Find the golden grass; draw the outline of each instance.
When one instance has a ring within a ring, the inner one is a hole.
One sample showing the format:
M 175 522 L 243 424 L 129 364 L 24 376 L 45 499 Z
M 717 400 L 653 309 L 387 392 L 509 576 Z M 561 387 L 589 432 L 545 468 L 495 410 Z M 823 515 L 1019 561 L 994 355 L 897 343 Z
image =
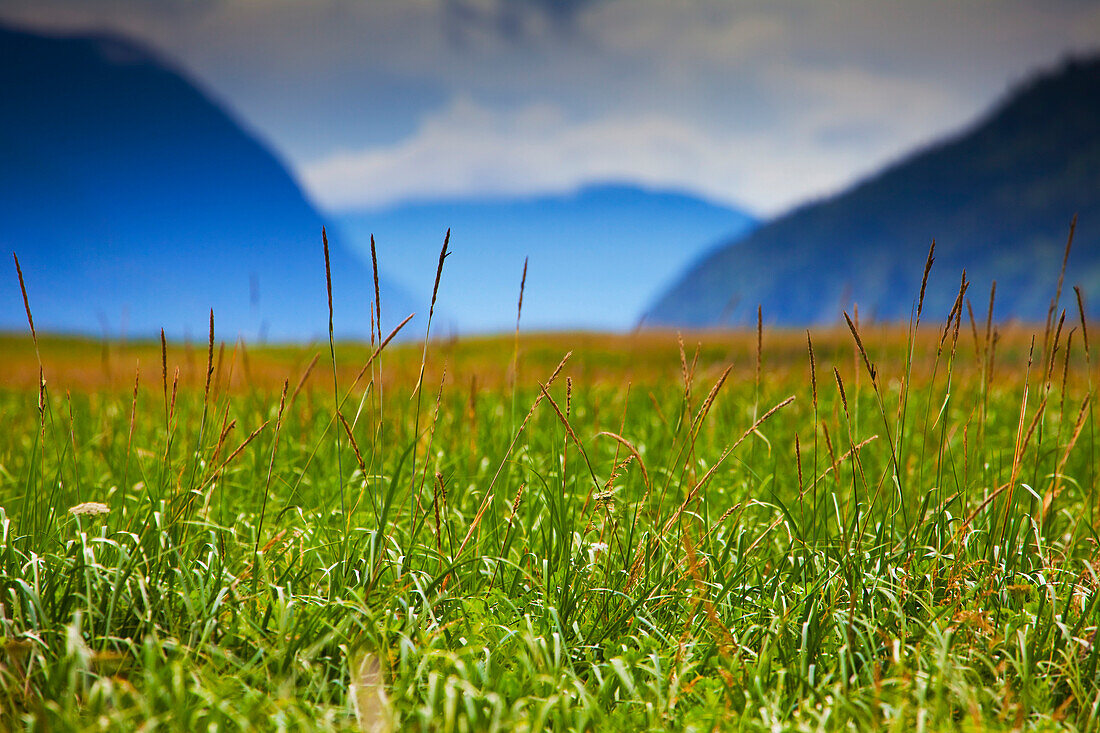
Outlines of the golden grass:
M 662 331 L 619 334 L 576 332 L 520 334 L 517 356 L 524 368 L 547 373 L 566 351 L 572 350 L 571 375 L 588 383 L 630 383 L 643 386 L 678 380 L 693 360 L 700 374 L 717 374 L 730 365 L 729 379 L 739 382 L 763 381 L 778 382 L 803 375 L 808 383 L 811 377 L 806 330 L 766 329 L 688 332 L 682 336 L 690 356 L 682 363 L 676 332 Z M 39 334 L 37 341 L 46 380 L 53 392 L 130 391 L 139 372 L 141 387 L 163 390 L 169 375 L 178 370 L 178 389 L 205 389 L 209 367 L 193 343 L 165 343 L 163 354 L 158 341 L 104 342 L 96 339 Z M 287 378 L 297 385 L 294 394 L 321 386 L 314 366 L 328 344 L 273 345 L 247 344 L 222 342 L 208 351 L 215 386 L 236 392 L 259 391 L 277 394 Z M 859 328 L 863 355 L 846 325 L 812 329 L 812 343 L 817 363 L 839 363 L 844 382 L 866 379 L 865 363 L 873 363 L 879 373 L 899 374 L 907 356 L 905 327 L 863 323 Z M 514 338 L 513 334 L 434 340 L 432 361 L 425 365 L 424 379 L 437 382 L 445 368 L 454 384 L 476 384 L 475 389 L 500 389 L 510 386 Z M 0 389 L 23 390 L 38 388 L 40 369 L 35 343 L 25 334 L 0 334 Z M 1022 380 L 1035 330 L 1021 324 L 994 329 L 996 374 L 997 380 Z M 384 352 L 386 384 L 412 389 L 419 379 L 423 355 L 421 342 L 392 343 Z M 911 376 L 916 384 L 930 376 L 942 335 L 940 327 L 929 326 L 916 333 Z M 339 343 L 340 361 L 337 378 L 350 385 L 376 350 L 366 343 Z M 955 368 L 978 368 L 986 359 L 986 346 L 978 337 L 959 340 Z M 1070 370 L 1069 380 L 1084 378 L 1078 370 Z

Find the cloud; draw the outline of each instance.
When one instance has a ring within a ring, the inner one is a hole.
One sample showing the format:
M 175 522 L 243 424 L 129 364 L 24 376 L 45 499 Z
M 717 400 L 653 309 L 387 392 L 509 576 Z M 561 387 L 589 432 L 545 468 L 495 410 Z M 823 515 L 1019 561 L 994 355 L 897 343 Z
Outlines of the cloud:
M 765 214 L 773 214 L 807 198 L 830 193 L 867 169 L 866 147 L 889 148 L 900 138 L 908 143 L 920 141 L 931 117 L 941 119 L 952 100 L 935 90 L 877 79 L 857 68 L 807 74 L 793 68 L 780 73 L 788 87 L 797 91 L 804 106 L 803 113 L 786 120 L 780 128 L 763 128 L 751 122 L 716 127 L 663 111 L 615 113 L 579 119 L 547 101 L 498 110 L 466 95 L 455 97 L 447 106 L 424 118 L 415 133 L 393 144 L 337 152 L 303 168 L 303 182 L 317 201 L 332 209 L 377 208 L 406 200 L 563 192 L 601 181 L 633 181 L 647 186 L 680 189 Z
M 689 4 L 657 0 L 205 0 L 1 0 L 0 19 L 63 30 L 112 29 L 136 36 L 169 54 L 287 158 L 318 200 L 327 206 L 379 205 L 410 198 L 560 191 L 606 177 L 687 189 L 769 213 L 844 185 L 912 148 L 964 125 L 1034 67 L 1052 63 L 1069 50 L 1095 47 L 1098 9 L 1083 0 L 977 0 L 965 3 L 863 0 L 693 0 Z
M 1042 8 L 1022 0 L 1007 0 L 998 6 L 1010 29 L 988 23 L 989 6 L 932 12 L 920 2 L 884 6 L 847 2 L 831 10 L 789 2 L 699 2 L 687 13 L 682 6 L 649 0 L 610 0 L 572 10 L 569 38 L 527 36 L 521 47 L 484 40 L 425 73 L 444 82 L 450 101 L 422 114 L 409 134 L 381 145 L 348 145 L 301 163 L 303 179 L 318 202 L 331 207 L 375 207 L 410 199 L 559 192 L 609 178 L 683 189 L 770 215 L 813 197 L 829 194 L 912 149 L 968 124 L 1031 67 L 1058 57 L 1067 41 L 1057 40 L 1082 9 L 1071 3 Z M 496 0 L 465 0 L 490 15 L 500 9 Z
M 443 0 L 443 11 L 450 30 L 452 39 L 460 44 L 468 40 L 466 34 L 492 33 L 518 43 L 548 30 L 560 33 L 573 32 L 578 13 L 601 0 Z

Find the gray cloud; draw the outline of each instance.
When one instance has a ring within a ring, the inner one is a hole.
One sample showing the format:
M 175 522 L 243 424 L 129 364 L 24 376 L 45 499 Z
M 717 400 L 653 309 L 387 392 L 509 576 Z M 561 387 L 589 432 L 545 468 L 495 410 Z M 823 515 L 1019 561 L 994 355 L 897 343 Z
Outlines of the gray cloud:
M 673 186 L 772 212 L 843 185 L 909 149 L 965 124 L 1032 69 L 1100 44 L 1100 6 L 1077 0 L 976 0 L 966 3 L 860 0 L 699 0 L 671 3 L 666 0 L 270 0 L 171 0 L 3 0 L 0 19 L 56 29 L 110 28 L 140 38 L 169 54 L 286 155 L 323 204 L 375 204 L 407 197 L 569 188 L 605 175 Z
M 468 40 L 466 34 L 494 33 L 512 41 L 521 42 L 542 31 L 548 27 L 558 33 L 573 32 L 578 13 L 604 0 L 495 0 L 488 2 L 476 0 L 443 0 L 444 22 L 452 38 L 462 44 Z

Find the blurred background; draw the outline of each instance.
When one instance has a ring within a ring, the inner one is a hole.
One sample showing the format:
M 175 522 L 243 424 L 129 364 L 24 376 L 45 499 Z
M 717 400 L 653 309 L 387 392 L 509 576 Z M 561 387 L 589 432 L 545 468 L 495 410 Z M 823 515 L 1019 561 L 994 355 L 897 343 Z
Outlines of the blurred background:
M 211 307 L 220 333 L 257 341 L 302 341 L 328 336 L 321 226 L 331 241 L 337 335 L 368 338 L 374 292 L 369 241 L 377 242 L 383 332 L 415 310 L 421 334 L 445 230 L 453 231 L 439 294 L 437 334 L 495 333 L 514 329 L 521 274 L 528 261 L 523 329 L 627 332 L 639 328 L 731 328 L 755 325 L 758 306 L 766 325 L 830 325 L 857 306 L 863 320 L 907 321 L 913 312 L 929 245 L 936 240 L 936 260 L 925 306 L 933 318 L 947 317 L 967 270 L 966 299 L 977 319 L 1041 321 L 1048 317 L 1074 216 L 1079 217 L 1064 277 L 1092 317 L 1100 313 L 1100 5 L 1090 0 L 991 0 L 962 3 L 846 1 L 471 0 L 0 0 L 0 246 L 17 254 L 39 330 L 123 338 L 156 335 L 204 340 Z M 23 302 L 13 262 L 0 287 L 0 330 L 25 329 Z

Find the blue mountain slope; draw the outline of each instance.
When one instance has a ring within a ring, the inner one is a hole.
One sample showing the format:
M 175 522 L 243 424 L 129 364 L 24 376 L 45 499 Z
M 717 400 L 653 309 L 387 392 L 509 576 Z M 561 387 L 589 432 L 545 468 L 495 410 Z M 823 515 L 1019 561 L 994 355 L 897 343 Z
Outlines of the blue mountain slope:
M 914 308 L 930 240 L 936 238 L 936 258 L 925 301 L 926 312 L 937 318 L 946 316 L 956 298 L 963 268 L 972 284 L 968 294 L 979 317 L 986 312 L 992 280 L 997 280 L 995 318 L 1044 322 L 1055 290 L 1072 217 L 1080 216 L 1066 274 L 1062 305 L 1076 311 L 1071 285 L 1081 285 L 1091 317 L 1100 317 L 1100 57 L 1070 62 L 1025 84 L 970 130 L 909 157 L 836 196 L 801 207 L 709 253 L 655 301 L 644 319 L 649 325 L 710 327 L 753 324 L 759 303 L 768 322 L 790 325 L 836 322 L 844 309 L 858 303 L 861 316 L 903 322 Z
M 343 212 L 337 219 L 356 247 L 368 247 L 370 234 L 375 234 L 381 263 L 402 281 L 431 284 L 444 231 L 450 226 L 452 255 L 447 259 L 439 298 L 460 330 L 470 333 L 513 329 L 524 257 L 530 257 L 522 323 L 526 329 L 625 329 L 633 326 L 638 312 L 671 277 L 681 272 L 704 248 L 732 232 L 748 231 L 755 223 L 747 214 L 684 194 L 619 185 L 593 186 L 568 195 L 427 202 L 403 205 L 380 211 Z
M 172 336 L 204 336 L 208 309 L 213 307 L 220 335 L 290 339 L 327 337 L 327 303 L 321 239 L 322 220 L 276 157 L 191 83 L 146 49 L 116 37 L 54 38 L 0 28 L 0 248 L 19 253 L 37 327 L 50 331 L 155 334 L 162 326 Z M 368 334 L 372 280 L 364 261 L 330 231 L 337 331 L 345 335 Z M 0 291 L 0 329 L 25 328 L 25 315 L 11 260 Z M 384 294 L 394 315 L 412 305 L 397 287 L 386 284 Z

